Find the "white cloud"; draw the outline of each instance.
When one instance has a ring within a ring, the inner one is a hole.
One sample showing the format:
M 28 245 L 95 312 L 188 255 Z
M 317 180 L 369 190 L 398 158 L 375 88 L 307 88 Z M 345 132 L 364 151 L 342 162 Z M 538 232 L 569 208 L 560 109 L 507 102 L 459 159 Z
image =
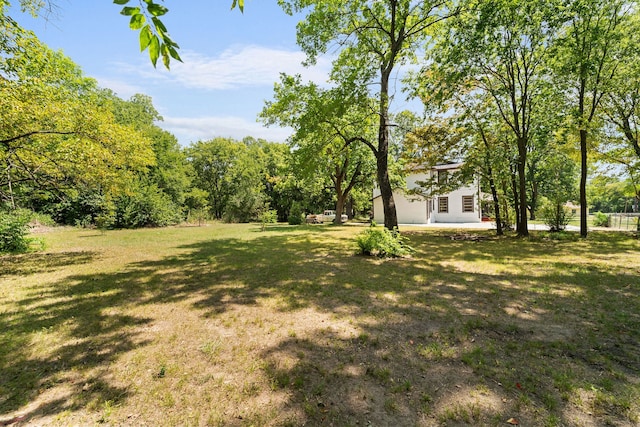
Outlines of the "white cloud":
M 243 118 L 228 116 L 226 117 L 203 117 L 195 118 L 165 117 L 163 122 L 158 123 L 159 126 L 175 135 L 182 145 L 187 145 L 192 142 L 211 139 L 217 137 L 228 137 L 240 140 L 246 136 L 250 136 L 276 142 L 284 142 L 292 133 L 292 129 L 271 127 L 273 128 L 267 128 L 256 122 L 251 122 Z
M 94 77 L 97 81 L 99 86 L 103 88 L 107 88 L 113 90 L 117 95 L 119 97 L 123 99 L 128 99 L 132 96 L 139 93 L 145 93 L 145 89 L 137 85 L 134 85 L 120 80 L 108 78 L 100 77 Z
M 183 63 L 172 61 L 171 71 L 165 71 L 159 64 L 157 71 L 149 68 L 147 64 L 140 68 L 125 64 L 118 64 L 121 71 L 137 74 L 147 80 L 154 80 L 163 84 L 173 82 L 187 88 L 211 90 L 227 90 L 255 86 L 272 86 L 279 78 L 280 73 L 295 74 L 301 74 L 305 80 L 309 80 L 319 83 L 324 83 L 328 78 L 330 63 L 329 59 L 320 58 L 316 66 L 308 68 L 301 64 L 306 58 L 303 52 L 277 49 L 253 45 L 232 47 L 213 57 L 190 51 L 181 52 Z

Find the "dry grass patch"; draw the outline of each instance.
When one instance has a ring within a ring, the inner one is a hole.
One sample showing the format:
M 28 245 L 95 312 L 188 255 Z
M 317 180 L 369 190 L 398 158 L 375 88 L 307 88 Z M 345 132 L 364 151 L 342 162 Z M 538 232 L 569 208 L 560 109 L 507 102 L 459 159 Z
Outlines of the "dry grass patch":
M 0 422 L 27 425 L 330 425 L 502 425 L 512 417 L 525 425 L 633 426 L 640 422 L 640 281 L 640 242 L 628 234 L 592 234 L 589 239 L 550 240 L 546 234 L 534 234 L 531 239 L 497 238 L 482 232 L 472 239 L 452 240 L 442 231 L 414 231 L 407 234 L 416 252 L 410 259 L 380 260 L 354 255 L 357 227 L 309 226 L 275 226 L 262 233 L 259 226 L 214 224 L 199 228 L 193 227 L 99 233 L 74 229 L 54 230 L 44 235 L 50 248 L 46 253 L 0 257 Z

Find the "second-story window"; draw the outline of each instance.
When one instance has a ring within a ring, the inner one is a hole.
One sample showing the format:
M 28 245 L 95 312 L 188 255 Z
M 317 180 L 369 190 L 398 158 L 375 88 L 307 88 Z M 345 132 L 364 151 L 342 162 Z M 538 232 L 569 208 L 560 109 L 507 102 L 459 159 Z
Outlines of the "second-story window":
M 439 170 L 437 171 L 438 177 L 437 175 L 438 183 L 439 184 L 446 184 L 448 179 L 448 171 L 446 170 Z

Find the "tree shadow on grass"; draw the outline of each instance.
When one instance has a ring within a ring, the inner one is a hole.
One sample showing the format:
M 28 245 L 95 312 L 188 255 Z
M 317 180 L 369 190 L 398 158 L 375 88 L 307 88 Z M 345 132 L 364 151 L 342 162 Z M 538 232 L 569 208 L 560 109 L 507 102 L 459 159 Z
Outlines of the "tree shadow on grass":
M 518 414 L 534 424 L 556 419 L 569 424 L 576 422 L 570 409 L 581 390 L 606 389 L 614 382 L 622 393 L 636 393 L 639 365 L 637 288 L 628 288 L 637 282 L 634 276 L 594 265 L 554 262 L 551 271 L 545 273 L 546 264 L 535 265 L 541 252 L 561 260 L 563 253 L 581 251 L 587 262 L 617 248 L 599 244 L 596 255 L 576 246 L 533 242 L 502 241 L 500 246 L 465 244 L 434 244 L 430 237 L 414 240 L 419 254 L 412 259 L 383 261 L 344 254 L 347 246 L 342 243 L 330 249 L 306 235 L 291 237 L 266 236 L 250 241 L 228 240 L 188 246 L 189 251 L 182 257 L 137 265 L 136 269 L 160 274 L 150 282 L 161 284 L 148 302 L 163 302 L 199 296 L 192 305 L 206 317 L 221 316 L 239 306 L 258 306 L 263 299 L 277 299 L 277 309 L 285 314 L 307 308 L 348 317 L 373 341 L 356 364 L 353 360 L 353 348 L 361 348 L 358 338 L 328 338 L 324 333 L 300 341 L 289 339 L 261 355 L 268 363 L 265 370 L 275 385 L 291 392 L 292 399 L 281 409 L 297 408 L 297 421 L 352 423 L 361 415 L 362 402 L 353 401 L 352 390 L 369 393 L 383 376 L 384 387 L 376 392 L 378 407 L 366 409 L 373 419 L 403 419 L 409 424 L 437 419 L 489 423 L 509 414 Z M 508 256 L 537 269 L 536 275 L 528 275 L 526 269 L 486 274 L 462 269 L 450 263 L 482 259 L 501 260 Z M 610 395 L 602 401 L 619 403 L 590 403 L 603 422 L 614 420 L 631 423 L 623 396 Z M 284 368 L 277 363 L 282 352 L 308 354 L 300 364 Z M 335 371 L 335 382 L 317 372 L 332 372 L 328 365 L 353 367 L 345 376 Z M 314 411 L 312 396 L 322 387 L 328 391 Z M 168 267 L 181 273 L 167 276 L 162 272 Z M 401 393 L 403 383 L 418 393 Z M 351 378 L 351 390 L 339 386 Z M 378 361 L 362 371 L 368 360 Z M 460 388 L 441 388 L 457 382 Z M 301 393 L 300 382 L 310 385 Z M 635 303 L 624 302 L 636 295 Z
M 87 263 L 92 261 L 96 257 L 97 253 L 89 251 L 81 252 L 42 253 L 16 254 L 0 256 L 0 278 L 11 276 L 24 276 L 49 271 L 67 266 Z
M 45 394 L 58 387 L 64 397 L 53 396 L 44 406 L 28 406 L 25 418 L 56 414 L 66 411 L 72 411 L 88 405 L 98 406 L 108 401 L 116 403 L 125 399 L 129 392 L 126 388 L 111 384 L 103 375 L 99 368 L 112 362 L 120 355 L 136 347 L 145 345 L 145 341 L 137 337 L 132 328 L 147 323 L 149 319 L 105 312 L 109 307 L 117 307 L 126 297 L 126 289 L 110 275 L 98 275 L 67 278 L 50 285 L 33 284 L 25 297 L 19 300 L 15 310 L 7 310 L 0 313 L 0 367 L 2 371 L 0 378 L 0 414 L 8 414 L 31 403 L 36 396 Z M 96 253 L 86 252 L 58 254 L 33 254 L 21 259 L 22 263 L 16 266 L 3 265 L 6 274 L 30 276 L 71 265 L 90 262 L 96 257 Z M 59 331 L 62 336 L 54 339 L 50 337 L 49 331 Z
M 411 233 L 411 244 L 418 250 L 414 258 L 383 261 L 354 255 L 349 241 L 319 239 L 315 230 L 300 234 L 263 233 L 250 240 L 218 239 L 182 246 L 176 255 L 153 261 L 132 262 L 123 271 L 70 277 L 20 301 L 23 310 L 0 314 L 2 330 L 10 330 L 0 350 L 3 372 L 9 372 L 0 385 L 11 396 L 0 403 L 0 413 L 15 411 L 55 381 L 68 381 L 71 371 L 91 372 L 68 398 L 56 400 L 32 414 L 49 415 L 86 405 L 84 383 L 97 383 L 91 401 L 126 400 L 131 390 L 114 384 L 94 369 L 148 343 L 140 334 L 141 326 L 150 326 L 158 319 L 121 314 L 116 307 L 185 303 L 203 320 L 223 318 L 243 307 L 265 307 L 283 318 L 308 309 L 327 316 L 327 324 L 294 324 L 291 333 L 265 348 L 250 349 L 262 360 L 261 369 L 273 391 L 284 391 L 287 397 L 276 409 L 281 423 L 355 425 L 394 423 L 400 425 L 499 424 L 514 416 L 528 426 L 554 421 L 569 425 L 584 421 L 587 406 L 598 423 L 632 425 L 635 408 L 625 406 L 624 395 L 638 396 L 640 326 L 637 278 L 589 262 L 599 257 L 582 246 L 504 240 L 472 243 L 448 241 L 434 233 Z M 33 344 L 34 330 L 62 328 L 66 338 L 43 361 L 23 351 Z M 484 261 L 511 266 L 519 258 L 537 273 L 528 275 L 525 268 L 470 272 L 462 262 Z M 581 250 L 587 265 L 563 264 L 562 255 Z M 622 241 L 599 244 L 598 253 L 614 254 Z M 262 420 L 258 413 L 241 414 L 246 422 Z M 541 251 L 553 255 L 553 265 L 539 258 Z M 593 399 L 576 409 L 578 397 Z M 346 324 L 353 328 L 348 334 L 338 328 Z

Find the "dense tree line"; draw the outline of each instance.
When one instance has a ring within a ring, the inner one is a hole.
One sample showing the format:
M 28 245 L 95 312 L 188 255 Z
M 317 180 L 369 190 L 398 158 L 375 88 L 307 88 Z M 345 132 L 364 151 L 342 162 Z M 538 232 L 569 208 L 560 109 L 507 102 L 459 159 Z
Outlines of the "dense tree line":
M 421 68 L 405 81 L 405 89 L 424 101 L 428 116 L 405 131 L 404 145 L 411 163 L 426 166 L 440 154 L 439 160 L 463 160 L 472 172 L 482 174 L 500 232 L 512 223 L 520 236 L 528 235 L 528 222 L 546 204 L 558 213 L 569 198 L 580 204 L 581 235 L 586 237 L 587 179 L 592 168 L 605 161 L 619 163 L 634 183 L 638 174 L 637 108 L 638 20 L 637 2 L 622 0 L 554 0 L 550 1 L 472 0 L 431 1 L 387 0 L 378 2 L 322 0 L 308 1 L 281 1 L 285 11 L 306 13 L 306 19 L 298 25 L 298 42 L 312 63 L 332 46 L 336 54 L 327 92 L 354 94 L 342 98 L 361 119 L 352 122 L 370 123 L 366 129 L 358 129 L 355 136 L 343 131 L 340 125 L 314 113 L 315 121 L 330 127 L 331 134 L 343 139 L 343 145 L 360 144 L 370 148 L 376 160 L 377 182 L 382 194 L 387 229 L 397 225 L 389 171 L 390 161 L 401 159 L 390 150 L 391 129 L 400 126 L 389 113 L 394 94 L 389 89 L 389 75 L 410 62 Z M 310 127 L 299 109 L 283 118 L 273 106 L 288 100 L 282 87 L 301 84 L 287 77 L 276 89 L 274 103 L 266 105 L 269 119 L 295 126 L 297 139 L 302 140 Z M 376 104 L 360 110 L 355 107 L 367 97 Z M 442 137 L 442 125 L 449 129 L 444 133 L 460 135 L 456 138 Z M 316 108 L 302 100 L 305 108 Z M 443 146 L 443 140 L 455 145 Z
M 555 1 L 468 1 L 458 2 L 461 12 L 442 26 L 428 55 L 429 63 L 414 80 L 420 95 L 435 112 L 453 111 L 460 115 L 472 115 L 472 128 L 478 143 L 474 144 L 485 157 L 478 165 L 489 181 L 505 189 L 501 195 L 493 191 L 497 213 L 500 198 L 510 198 L 519 235 L 527 235 L 527 211 L 534 216 L 541 195 L 557 206 L 570 199 L 577 200 L 581 208 L 581 235 L 586 237 L 587 183 L 591 156 L 598 160 L 618 149 L 627 154 L 618 158 L 634 158 L 628 162 L 630 175 L 637 174 L 638 160 L 629 149 L 634 144 L 632 137 L 624 147 L 625 124 L 635 123 L 638 110 L 622 107 L 624 100 L 633 99 L 633 83 L 625 88 L 623 82 L 638 82 L 638 75 L 627 65 L 637 63 L 637 3 L 628 1 L 575 0 Z M 572 158 L 578 160 L 579 184 L 576 198 L 573 183 L 576 169 Z M 512 180 L 511 185 L 505 184 L 499 172 L 508 170 Z M 476 162 L 483 157 L 474 152 Z
M 187 147 L 180 146 L 175 137 L 158 126 L 162 119 L 148 96 L 138 94 L 125 101 L 109 90 L 102 89 L 66 56 L 45 46 L 31 33 L 22 29 L 9 17 L 2 14 L 0 70 L 0 110 L 3 119 L 0 128 L 0 160 L 4 169 L 0 179 L 0 198 L 5 209 L 25 208 L 50 215 L 59 224 L 123 228 L 171 225 L 194 217 L 239 222 L 256 221 L 264 211 L 273 210 L 281 221 L 288 220 L 293 206 L 299 223 L 303 212 L 316 212 L 335 207 L 336 193 L 343 179 L 343 173 L 326 173 L 330 165 L 315 173 L 309 173 L 309 165 L 287 145 L 247 137 L 242 142 L 224 138 L 196 142 Z M 348 199 L 352 211 L 358 205 L 364 212 L 368 207 L 368 189 L 363 178 L 349 183 L 337 197 L 343 205 Z M 368 171 L 356 165 L 357 177 L 368 176 Z
M 10 20 L 3 20 L 4 34 L 14 33 L 5 39 L 2 49 L 5 54 L 0 59 L 0 107 L 3 119 L 0 129 L 3 174 L 0 178 L 0 196 L 6 209 L 26 208 L 48 214 L 58 223 L 76 225 L 97 225 L 101 227 L 124 227 L 163 226 L 177 223 L 196 215 L 229 221 L 245 222 L 256 220 L 264 210 L 275 210 L 280 221 L 288 220 L 292 205 L 297 204 L 298 211 L 317 212 L 334 206 L 335 176 L 323 172 L 310 174 L 286 144 L 273 143 L 248 137 L 241 141 L 222 138 L 197 142 L 182 148 L 173 135 L 161 129 L 156 123 L 162 120 L 148 96 L 138 95 L 124 101 L 110 91 L 99 88 L 94 80 L 85 76 L 69 58 L 42 45 L 33 34 L 24 31 Z
M 387 229 L 397 226 L 392 190 L 400 182 L 402 167 L 456 160 L 466 163 L 461 175 L 480 174 L 489 200 L 485 208 L 496 218 L 498 233 L 513 225 L 520 236 L 528 235 L 528 222 L 540 212 L 557 212 L 568 199 L 579 202 L 581 209 L 581 235 L 586 236 L 586 211 L 591 195 L 594 207 L 619 208 L 617 201 L 602 201 L 602 188 L 613 189 L 612 184 L 595 177 L 589 191 L 588 177 L 601 173 L 604 164 L 624 175 L 625 193 L 637 208 L 640 197 L 640 149 L 638 143 L 639 51 L 637 2 L 621 0 L 483 1 L 476 0 L 384 1 L 291 0 L 279 2 L 286 12 L 307 14 L 298 27 L 298 41 L 311 63 L 334 46 L 336 55 L 328 86 L 302 82 L 299 76 L 283 76 L 260 116 L 265 123 L 292 126 L 295 132 L 286 145 L 248 138 L 242 141 L 219 138 L 182 147 L 156 124 L 161 119 L 148 97 L 139 94 L 126 101 L 99 87 L 63 54 L 48 49 L 4 14 L 5 1 L 0 2 L 2 25 L 0 44 L 2 176 L 0 180 L 0 197 L 7 208 L 24 207 L 49 213 L 62 223 L 96 223 L 114 228 L 173 224 L 195 214 L 230 221 L 251 221 L 270 209 L 284 222 L 294 212 L 316 212 L 328 207 L 366 212 L 374 179 L 382 193 Z M 137 11 L 120 1 L 149 51 L 153 61 L 179 59 L 174 41 L 169 38 L 160 18 L 169 10 L 151 1 Z M 407 112 L 391 115 L 391 77 L 409 63 L 416 72 L 406 73 L 403 85 L 409 94 L 423 101 L 426 113 L 422 118 Z M 24 0 L 20 4 L 35 11 L 44 3 Z

